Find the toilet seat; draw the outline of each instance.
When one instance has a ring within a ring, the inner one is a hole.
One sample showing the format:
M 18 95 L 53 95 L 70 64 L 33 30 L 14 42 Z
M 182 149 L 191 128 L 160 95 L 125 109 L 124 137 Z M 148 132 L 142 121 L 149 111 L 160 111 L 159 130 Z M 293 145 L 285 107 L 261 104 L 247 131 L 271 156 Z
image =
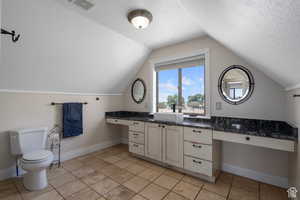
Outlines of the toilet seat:
M 24 154 L 22 160 L 23 163 L 40 163 L 48 160 L 53 158 L 53 153 L 51 151 L 43 150 L 38 150 L 40 151 L 35 151 L 30 153 Z

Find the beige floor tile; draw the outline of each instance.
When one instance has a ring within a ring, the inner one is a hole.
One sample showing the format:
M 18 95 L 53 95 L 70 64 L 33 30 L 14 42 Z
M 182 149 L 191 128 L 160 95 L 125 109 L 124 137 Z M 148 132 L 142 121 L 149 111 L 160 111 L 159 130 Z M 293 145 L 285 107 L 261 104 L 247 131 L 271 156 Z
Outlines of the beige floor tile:
M 59 177 L 68 172 L 63 168 L 61 166 L 60 168 L 54 167 L 48 170 L 47 171 L 47 175 L 49 180 L 55 178 Z
M 126 169 L 130 172 L 134 174 L 139 174 L 146 170 L 148 168 L 146 168 L 142 166 L 137 164 L 132 164 L 134 165 L 131 165 L 127 168 Z
M 172 177 L 176 179 L 180 179 L 184 177 L 184 174 L 179 172 L 177 172 L 173 170 L 167 169 L 169 170 L 167 170 L 163 173 L 168 176 Z
M 111 176 L 121 171 L 122 169 L 114 165 L 110 165 L 108 166 L 107 166 L 103 168 L 102 167 L 101 173 L 102 173 L 107 176 Z
M 230 184 L 227 184 L 219 181 L 215 183 L 205 183 L 203 187 L 205 189 L 211 192 L 217 193 L 218 194 L 224 197 L 228 197 L 227 196 L 229 193 L 230 188 Z
M 140 191 L 140 195 L 141 195 L 146 198 L 150 200 L 160 200 L 164 198 L 167 194 L 170 191 L 166 189 L 155 184 L 151 184 L 149 185 L 141 192 Z
M 90 188 L 86 188 L 67 197 L 66 196 L 66 200 L 98 200 L 101 196 L 97 193 L 91 189 Z
M 47 192 L 40 195 L 30 200 L 63 200 L 63 197 L 58 193 L 54 190 Z
M 153 181 L 157 178 L 162 174 L 162 172 L 156 171 L 152 169 L 148 169 L 139 174 L 137 175 L 139 176 L 146 179 L 150 181 Z
M 241 188 L 249 191 L 258 193 L 259 183 L 253 180 L 243 177 L 238 176 L 234 176 L 233 178 L 233 182 L 232 184 L 233 186 Z
M 77 181 L 70 182 L 57 188 L 57 190 L 62 196 L 66 198 L 67 197 L 87 187 L 85 184 L 80 181 L 76 180 Z
M 83 182 L 89 185 L 92 185 L 99 182 L 105 178 L 106 176 L 101 173 L 97 172 L 94 173 L 89 175 L 82 178 L 81 179 Z
M 89 161 L 90 160 L 95 158 L 96 157 L 92 154 L 85 154 L 87 155 L 80 156 L 76 158 L 79 162 L 80 161 L 84 163 Z
M 63 168 L 69 171 L 73 171 L 82 167 L 83 167 L 83 163 L 79 161 L 76 159 L 71 159 L 73 160 L 69 160 L 62 163 Z
M 162 173 L 166 171 L 167 169 L 158 165 L 153 165 L 150 167 L 148 168 L 158 172 Z
M 119 157 L 114 155 L 115 156 L 110 156 L 103 158 L 103 160 L 109 163 L 113 163 L 112 164 L 122 160 L 123 159 Z
M 219 195 L 215 193 L 211 192 L 208 191 L 204 189 L 205 190 L 201 190 L 196 199 L 197 200 L 226 200 L 226 198 Z
M 118 167 L 124 169 L 122 168 L 126 168 L 131 165 L 134 164 L 134 163 L 128 160 L 123 160 L 119 161 L 113 164 L 116 165 Z
M 140 165 L 147 168 L 153 167 L 151 166 L 154 165 L 149 162 L 144 160 L 139 160 L 135 162 L 137 163 L 136 164 Z
M 221 172 L 218 178 L 218 182 L 219 181 L 226 183 L 231 184 L 233 180 L 233 175 L 225 172 Z
M 8 194 L 4 193 L 4 194 L 0 194 L 0 199 L 3 200 L 23 200 L 20 194 L 18 193 L 12 193 Z M 3 195 L 3 199 L 1 196 Z
M 44 189 L 36 191 L 30 191 L 25 188 L 21 179 L 17 182 L 16 181 L 16 185 L 18 189 L 18 190 L 21 194 L 22 198 L 25 200 L 29 200 L 37 198 L 45 193 L 49 192 L 53 190 L 53 187 L 50 185 Z
M 117 156 L 123 159 L 126 159 L 130 157 L 130 153 L 125 151 L 126 152 L 123 152 L 119 154 L 117 154 Z
M 123 186 L 119 186 L 117 187 L 106 194 L 105 195 L 106 198 L 110 200 L 128 200 L 132 198 L 135 194 L 134 192 Z
M 72 171 L 72 174 L 78 178 L 81 178 L 89 175 L 90 174 L 95 173 L 95 170 L 94 169 L 87 166 L 83 166 L 85 167 L 82 167 L 76 170 Z
M 188 200 L 186 198 L 173 192 L 171 192 L 163 199 L 166 200 Z
M 66 174 L 62 174 L 62 175 L 55 178 L 49 180 L 49 185 L 50 183 L 53 187 L 57 188 L 69 182 L 71 182 L 77 179 L 76 178 L 76 177 L 69 173 L 64 173 Z
M 102 195 L 104 195 L 115 188 L 119 186 L 119 184 L 111 179 L 106 177 L 107 178 L 105 178 L 101 181 L 93 185 L 90 186 L 97 192 Z
M 230 191 L 229 198 L 231 200 L 258 200 L 259 196 L 258 193 L 254 192 L 251 192 L 247 190 L 240 188 L 233 186 L 235 187 L 232 187 Z
M 122 184 L 135 176 L 135 175 L 131 173 L 124 169 L 122 169 L 116 173 L 111 175 L 110 178 L 111 178 L 118 183 Z
M 193 185 L 198 187 L 202 187 L 203 186 L 205 182 L 198 178 L 187 175 L 185 175 L 182 180 L 183 181 L 187 183 L 189 183 Z
M 181 182 L 177 184 L 173 190 L 175 192 L 178 194 L 179 194 L 191 200 L 195 200 L 194 199 L 198 193 L 200 189 L 200 188 L 188 183 L 181 181 Z
M 154 181 L 154 183 L 165 188 L 170 190 L 171 189 L 179 182 L 179 180 L 169 176 L 167 176 L 163 174 L 164 175 L 162 175 Z
M 86 163 L 85 162 L 85 166 L 87 166 L 94 169 L 95 170 L 100 171 L 104 168 L 110 166 L 111 164 L 100 159 L 97 159 L 96 157 L 96 159 Z
M 260 200 L 287 200 L 288 198 L 286 190 L 275 186 L 273 186 L 266 184 L 260 184 Z
M 143 178 L 136 176 L 134 177 L 123 184 L 125 186 L 131 190 L 137 193 L 141 191 L 144 188 L 151 182 Z
M 148 200 L 140 195 L 136 195 L 130 200 Z

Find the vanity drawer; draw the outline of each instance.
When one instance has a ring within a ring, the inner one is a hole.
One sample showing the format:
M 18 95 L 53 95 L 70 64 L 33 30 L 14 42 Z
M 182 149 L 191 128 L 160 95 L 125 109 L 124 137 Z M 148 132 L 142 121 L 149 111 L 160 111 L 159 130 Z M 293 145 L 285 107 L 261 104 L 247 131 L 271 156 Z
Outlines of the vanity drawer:
M 197 143 L 189 142 L 185 141 L 184 144 L 184 154 L 187 155 L 195 157 L 206 160 L 212 161 L 212 146 L 210 145 L 201 144 Z
M 184 127 L 184 140 L 194 142 L 205 144 L 212 144 L 212 130 L 210 129 L 192 128 L 188 127 Z
M 145 140 L 144 136 L 144 133 L 138 132 L 133 132 L 129 131 L 129 141 L 132 142 L 142 144 L 144 144 L 144 138 Z
M 227 132 L 218 131 L 214 131 L 213 136 L 214 139 L 217 140 L 232 142 L 237 143 L 252 145 L 262 147 L 280 150 L 285 151 L 294 152 L 295 150 L 295 142 L 290 140 L 277 139 L 258 136 L 253 136 L 240 134 Z
M 145 156 L 144 155 L 144 145 L 131 142 L 129 142 L 129 152 L 130 152 L 141 155 Z
M 128 121 L 127 120 L 123 120 L 119 119 L 108 118 L 107 120 L 106 118 L 107 123 L 115 124 L 124 125 L 128 125 Z
M 209 176 L 212 176 L 213 174 L 213 169 L 212 162 L 190 157 L 189 156 L 185 156 L 184 159 L 184 169 L 201 174 Z
M 145 127 L 145 123 L 144 122 L 136 121 L 130 121 L 129 126 L 129 131 L 131 131 L 144 132 Z

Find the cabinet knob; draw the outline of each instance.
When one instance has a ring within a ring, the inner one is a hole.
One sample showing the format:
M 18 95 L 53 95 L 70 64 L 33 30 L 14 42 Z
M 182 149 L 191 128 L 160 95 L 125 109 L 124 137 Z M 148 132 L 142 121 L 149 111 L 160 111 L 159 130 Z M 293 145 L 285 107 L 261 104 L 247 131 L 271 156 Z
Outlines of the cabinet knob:
M 245 139 L 248 141 L 250 140 L 250 137 L 247 136 Z
M 193 160 L 193 162 L 198 164 L 202 164 L 202 162 L 201 161 Z
M 201 147 L 203 146 L 194 144 L 191 146 L 198 148 L 203 148 Z
M 194 133 L 198 133 L 199 134 L 203 132 L 199 130 L 198 130 L 193 130 Z

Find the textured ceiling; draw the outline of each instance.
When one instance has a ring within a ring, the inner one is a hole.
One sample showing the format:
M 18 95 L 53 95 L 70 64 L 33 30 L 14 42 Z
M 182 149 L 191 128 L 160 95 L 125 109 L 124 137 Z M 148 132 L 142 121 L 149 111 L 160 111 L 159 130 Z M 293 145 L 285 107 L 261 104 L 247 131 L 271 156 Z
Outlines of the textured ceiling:
M 96 5 L 89 10 L 85 10 L 76 6 L 68 0 L 55 0 L 66 6 L 79 12 L 83 15 L 92 19 L 96 22 L 106 26 L 130 38 L 151 48 L 156 48 L 201 36 L 201 35 L 205 35 L 202 28 L 194 21 L 191 18 L 185 11 L 179 0 L 88 0 Z M 148 9 L 153 15 L 153 21 L 147 29 L 141 30 L 137 30 L 128 22 L 127 17 L 128 10 L 129 11 L 138 8 Z
M 2 4 L 2 27 L 9 30 L 13 29 L 22 35 L 17 43 L 12 43 L 9 37 L 5 35 L 0 36 L 2 40 L 1 51 L 2 57 L 0 71 L 0 89 L 7 90 L 53 91 L 57 92 L 116 94 L 124 92 L 142 64 L 149 54 L 150 50 L 143 45 L 132 40 L 116 32 L 85 17 L 74 11 L 67 9 L 60 4 L 52 0 L 4 0 Z
M 300 53 L 300 0 L 238 0 L 181 0 L 182 4 L 186 9 L 187 13 L 191 14 L 192 18 L 210 35 L 256 66 L 270 77 L 285 87 L 292 87 L 300 83 L 300 61 L 299 57 Z

